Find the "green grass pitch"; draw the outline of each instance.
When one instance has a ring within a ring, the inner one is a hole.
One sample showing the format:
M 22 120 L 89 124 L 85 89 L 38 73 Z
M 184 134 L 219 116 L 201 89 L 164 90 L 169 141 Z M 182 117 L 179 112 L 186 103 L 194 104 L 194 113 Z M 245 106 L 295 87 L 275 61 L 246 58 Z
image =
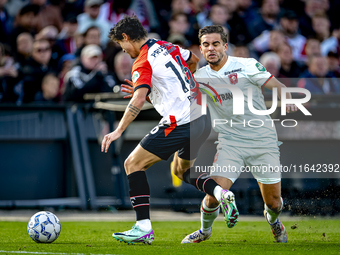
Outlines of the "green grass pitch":
M 249 254 L 340 254 L 340 220 L 336 219 L 318 220 L 308 220 L 284 222 L 288 233 L 288 244 L 275 243 L 268 224 L 264 221 L 239 222 L 233 229 L 228 229 L 222 220 L 214 223 L 213 234 L 209 241 L 198 244 L 180 244 L 182 238 L 199 227 L 199 222 L 153 222 L 153 227 L 155 234 L 155 241 L 150 245 L 140 244 L 128 245 L 115 240 L 110 236 L 113 232 L 129 230 L 134 222 L 61 222 L 62 227 L 60 237 L 52 244 L 38 244 L 32 241 L 27 233 L 27 222 L 0 222 L 0 254 L 78 254 L 158 254 L 229 254 Z M 290 228 L 295 225 L 295 229 Z

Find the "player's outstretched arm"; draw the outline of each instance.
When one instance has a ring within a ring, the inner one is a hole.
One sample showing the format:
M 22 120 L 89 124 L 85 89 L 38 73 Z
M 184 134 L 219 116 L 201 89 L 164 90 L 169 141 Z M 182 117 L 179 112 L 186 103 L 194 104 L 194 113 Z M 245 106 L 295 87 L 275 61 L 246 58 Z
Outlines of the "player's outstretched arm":
M 197 70 L 199 59 L 195 54 L 191 52 L 191 56 L 186 62 L 191 72 L 193 73 Z
M 277 88 L 278 96 L 280 100 L 281 98 L 282 87 L 283 88 L 287 87 L 286 86 L 275 78 L 276 77 L 272 77 L 265 85 L 264 87 L 271 90 L 275 87 Z M 287 104 L 286 109 L 287 113 L 292 112 L 294 112 L 298 110 L 297 106 L 293 104 Z M 289 99 L 293 98 L 292 97 L 290 92 L 287 92 L 286 94 L 286 98 Z
M 144 104 L 146 100 L 146 96 L 148 92 L 148 88 L 138 88 L 134 93 L 132 98 L 129 103 L 119 124 L 116 130 L 104 136 L 102 143 L 101 150 L 101 151 L 106 153 L 108 151 L 110 144 L 114 141 L 118 139 L 132 121 L 136 118 Z

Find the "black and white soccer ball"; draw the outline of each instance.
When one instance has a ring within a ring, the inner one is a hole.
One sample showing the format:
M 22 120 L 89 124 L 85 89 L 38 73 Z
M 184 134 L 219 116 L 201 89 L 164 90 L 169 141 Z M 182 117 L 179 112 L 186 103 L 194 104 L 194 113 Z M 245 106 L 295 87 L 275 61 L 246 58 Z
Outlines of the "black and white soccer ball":
M 50 212 L 46 211 L 40 211 L 32 216 L 28 223 L 28 228 L 27 226 L 28 233 L 32 240 L 38 243 L 51 243 L 57 239 L 60 233 L 61 229 L 61 225 L 59 220 L 56 215 Z

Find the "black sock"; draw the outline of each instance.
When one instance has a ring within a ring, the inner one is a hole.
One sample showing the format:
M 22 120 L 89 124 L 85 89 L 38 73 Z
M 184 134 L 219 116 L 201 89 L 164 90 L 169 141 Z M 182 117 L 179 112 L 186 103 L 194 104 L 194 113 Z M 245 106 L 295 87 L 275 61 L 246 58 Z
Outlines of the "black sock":
M 150 219 L 149 212 L 150 194 L 149 187 L 146 176 L 145 171 L 139 171 L 131 173 L 127 176 L 129 184 L 130 190 L 129 189 L 130 199 L 131 203 L 136 213 L 136 216 L 137 220 Z
M 204 173 L 196 177 L 191 177 L 190 174 L 191 169 L 193 172 L 194 170 L 193 168 L 189 168 L 183 175 L 183 179 L 185 182 L 190 184 L 194 186 L 199 190 L 204 192 L 214 197 L 214 193 L 213 193 L 216 186 L 218 186 L 218 185 L 208 174 Z M 200 173 L 195 173 L 195 175 L 199 174 Z

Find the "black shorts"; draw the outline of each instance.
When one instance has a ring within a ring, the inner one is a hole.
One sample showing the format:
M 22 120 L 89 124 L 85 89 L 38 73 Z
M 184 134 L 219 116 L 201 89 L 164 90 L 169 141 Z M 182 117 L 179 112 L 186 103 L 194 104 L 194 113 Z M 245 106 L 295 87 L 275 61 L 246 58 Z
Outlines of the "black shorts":
M 210 133 L 211 129 L 211 123 L 209 111 L 207 109 L 207 115 L 203 115 L 199 118 L 189 123 L 179 126 L 173 127 L 166 125 L 159 125 L 154 128 L 141 140 L 140 144 L 144 149 L 157 156 L 166 161 L 174 152 L 178 151 L 178 156 L 183 159 L 188 160 L 197 158 L 199 150 L 208 137 Z

